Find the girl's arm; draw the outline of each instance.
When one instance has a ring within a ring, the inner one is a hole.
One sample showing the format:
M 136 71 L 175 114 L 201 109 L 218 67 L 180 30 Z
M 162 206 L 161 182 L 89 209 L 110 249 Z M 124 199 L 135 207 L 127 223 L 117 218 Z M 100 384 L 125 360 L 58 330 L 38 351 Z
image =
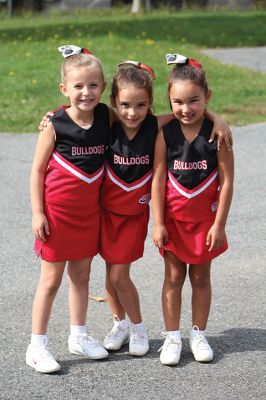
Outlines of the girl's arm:
M 112 126 L 114 122 L 118 121 L 118 118 L 116 113 L 113 109 L 109 107 L 109 115 L 110 123 L 110 127 Z
M 43 198 L 44 178 L 47 167 L 48 161 L 54 148 L 55 140 L 55 132 L 52 124 L 49 124 L 39 135 L 32 166 L 31 174 L 30 179 L 30 192 L 32 211 L 32 228 L 36 239 L 39 239 L 45 241 L 45 235 L 49 235 L 49 228 L 47 220 L 45 214 L 44 215 Z
M 67 105 L 63 105 L 53 111 L 49 111 L 43 116 L 41 121 L 40 122 L 38 129 L 40 132 L 44 130 L 50 122 L 51 117 L 58 111 L 64 108 L 65 109 L 69 108 L 71 106 Z
M 232 146 L 233 142 L 231 130 L 230 129 L 226 122 L 219 116 L 215 114 L 209 110 L 206 110 L 205 113 L 207 117 L 208 118 L 214 123 L 213 128 L 210 139 L 210 142 L 214 140 L 216 135 L 217 135 L 217 149 L 220 150 L 222 146 L 223 140 L 225 143 L 226 147 L 228 151 L 231 151 Z
M 166 157 L 167 151 L 164 139 L 162 130 L 160 130 L 156 139 L 154 159 L 153 175 L 151 195 L 152 199 L 152 204 L 154 223 L 153 235 L 152 235 L 154 244 L 159 248 L 163 248 L 166 243 L 168 239 L 168 234 L 164 224 L 164 211 L 165 199 L 166 177 L 167 168 L 166 167 Z
M 158 126 L 158 130 L 160 130 L 160 129 L 174 118 L 173 114 L 164 114 L 166 115 L 161 115 L 157 116 Z
M 209 247 L 209 251 L 217 249 L 223 246 L 226 238 L 225 233 L 225 226 L 231 203 L 233 192 L 234 166 L 233 151 L 228 152 L 225 148 L 224 144 L 221 149 L 217 154 L 218 160 L 218 164 L 220 187 L 219 204 L 214 223 L 209 231 L 207 236 L 206 243 Z
M 38 130 L 41 132 L 47 127 L 50 122 L 51 117 L 55 114 L 54 113 L 50 111 L 48 111 L 42 118 L 42 119 L 39 124 Z

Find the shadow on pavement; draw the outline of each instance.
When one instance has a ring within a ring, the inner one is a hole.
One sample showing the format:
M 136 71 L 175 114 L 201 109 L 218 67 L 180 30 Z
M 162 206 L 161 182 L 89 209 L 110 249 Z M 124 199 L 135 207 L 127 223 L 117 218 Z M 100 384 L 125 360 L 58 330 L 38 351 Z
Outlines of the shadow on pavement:
M 208 340 L 214 351 L 214 360 L 207 365 L 217 364 L 223 359 L 226 354 L 231 354 L 235 353 L 261 351 L 266 351 L 266 340 L 265 342 L 266 333 L 266 329 L 250 328 L 234 328 L 223 331 L 220 336 L 208 336 Z M 109 358 L 104 360 L 99 360 L 95 361 L 80 357 L 70 360 L 65 360 L 59 361 L 62 369 L 55 374 L 57 375 L 66 375 L 71 372 L 72 366 L 79 365 L 82 369 L 82 365 L 87 365 L 89 361 L 91 363 L 117 362 L 135 359 L 136 360 L 157 359 L 159 364 L 159 355 L 158 351 L 163 344 L 163 340 L 159 339 L 150 339 L 150 352 L 144 357 L 132 357 L 128 352 L 128 347 L 126 344 L 119 352 L 109 352 Z M 182 355 L 179 364 L 176 366 L 171 366 L 171 368 L 182 368 L 195 361 L 189 347 L 189 341 L 187 337 L 182 340 L 183 345 L 182 350 Z

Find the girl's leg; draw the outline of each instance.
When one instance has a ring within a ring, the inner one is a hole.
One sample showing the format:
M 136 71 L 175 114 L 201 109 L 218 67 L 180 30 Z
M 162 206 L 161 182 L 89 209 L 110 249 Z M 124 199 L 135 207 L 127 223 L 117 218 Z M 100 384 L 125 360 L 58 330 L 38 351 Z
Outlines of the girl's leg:
M 149 341 L 142 319 L 140 309 L 140 305 L 139 298 L 137 290 L 130 277 L 130 264 L 119 265 L 117 264 L 113 264 L 110 269 L 110 280 L 116 291 L 118 296 L 119 301 L 126 313 L 129 317 L 131 321 L 130 328 L 130 332 L 129 353 L 135 356 L 142 356 L 146 354 L 149 350 Z
M 182 296 L 181 298 L 183 285 L 185 281 L 187 271 L 186 264 L 182 262 L 174 255 L 170 252 L 166 251 L 164 256 L 165 268 L 165 274 L 162 292 L 162 301 L 164 318 L 166 331 L 175 331 L 179 330 L 181 310 Z
M 213 352 L 205 336 L 205 330 L 209 314 L 211 302 L 211 291 L 210 272 L 211 262 L 199 265 L 190 265 L 189 273 L 192 289 L 192 323 L 193 327 L 190 333 L 190 348 L 196 360 L 202 362 L 210 362 L 213 358 Z
M 69 262 L 68 268 L 69 292 L 69 306 L 70 312 L 71 332 L 68 339 L 68 343 L 69 351 L 74 354 L 84 355 L 86 357 L 90 359 L 102 359 L 108 357 L 108 352 L 94 339 L 87 334 L 87 329 L 86 324 L 88 304 L 89 281 L 92 258 L 88 258 Z
M 119 350 L 124 344 L 128 343 L 129 339 L 129 334 L 128 323 L 125 319 L 125 311 L 119 299 L 117 291 L 113 285 L 110 278 L 112 265 L 106 262 L 106 273 L 105 288 L 109 306 L 113 317 L 113 326 L 111 330 L 107 335 L 104 340 L 103 345 L 107 350 Z
M 203 331 L 206 327 L 210 309 L 211 301 L 211 287 L 210 274 L 211 262 L 199 265 L 190 265 L 189 270 L 189 275 L 192 288 L 192 325 L 197 327 Z
M 125 319 L 125 311 L 120 301 L 116 290 L 112 283 L 110 278 L 111 272 L 111 266 L 110 264 L 106 262 L 106 273 L 105 288 L 108 301 L 108 304 L 110 308 L 112 315 L 117 317 L 120 321 Z
M 168 251 L 166 251 L 164 256 L 165 268 L 165 274 L 162 295 L 162 302 L 166 333 L 164 333 L 165 339 L 164 343 L 161 349 L 160 360 L 163 365 L 177 365 L 180 358 L 182 347 L 181 336 L 179 328 L 180 320 L 182 297 L 182 290 L 187 271 L 186 264 L 180 261 L 175 255 Z
M 36 335 L 44 335 L 47 333 L 48 323 L 50 316 L 52 307 L 56 294 L 61 283 L 64 270 L 65 266 L 65 262 L 49 262 L 42 260 L 41 265 L 41 273 L 39 282 L 33 303 L 32 314 L 32 333 Z
M 118 265 L 120 264 L 113 264 L 110 268 L 110 281 L 117 294 L 118 299 L 123 308 L 129 317 L 132 323 L 137 324 L 142 322 L 138 292 L 130 277 L 130 264 Z
M 47 338 L 46 334 L 49 320 L 54 299 L 61 283 L 65 266 L 64 262 L 51 263 L 51 262 L 42 261 L 41 266 L 41 273 L 39 282 L 33 303 L 32 314 L 32 329 L 31 342 L 27 348 L 26 357 L 26 363 L 37 371 L 43 373 L 51 373 L 59 370 L 60 366 L 54 358 L 47 348 Z
M 67 269 L 69 285 L 69 298 L 70 320 L 71 325 L 82 326 L 86 325 L 87 312 L 88 304 L 88 298 L 89 282 L 92 257 L 76 261 L 72 261 L 68 263 L 68 269 Z

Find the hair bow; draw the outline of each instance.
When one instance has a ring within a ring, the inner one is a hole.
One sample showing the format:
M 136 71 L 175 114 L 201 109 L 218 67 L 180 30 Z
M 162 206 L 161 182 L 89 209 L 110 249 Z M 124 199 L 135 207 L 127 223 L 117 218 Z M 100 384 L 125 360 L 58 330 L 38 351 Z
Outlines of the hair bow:
M 77 55 L 81 53 L 93 54 L 91 51 L 85 48 L 81 48 L 77 46 L 73 45 L 66 45 L 58 47 L 59 52 L 61 53 L 64 58 L 66 58 L 73 55 Z
M 166 54 L 166 58 L 167 62 L 168 65 L 172 64 L 181 65 L 190 65 L 196 68 L 202 69 L 202 65 L 197 60 L 190 58 L 188 58 L 182 55 L 178 54 Z
M 128 66 L 132 66 L 132 65 L 136 67 L 137 68 L 148 71 L 151 75 L 152 79 L 156 79 L 155 74 L 153 70 L 153 69 L 146 65 L 140 62 L 130 60 L 126 60 L 121 63 L 118 64 L 118 67 Z

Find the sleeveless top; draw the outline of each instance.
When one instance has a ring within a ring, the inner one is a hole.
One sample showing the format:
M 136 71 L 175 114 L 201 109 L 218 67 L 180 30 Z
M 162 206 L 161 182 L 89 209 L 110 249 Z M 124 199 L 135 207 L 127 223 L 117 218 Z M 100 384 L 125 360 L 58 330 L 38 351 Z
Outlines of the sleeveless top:
M 50 202 L 76 206 L 93 206 L 98 207 L 99 199 L 99 192 L 103 177 L 104 169 L 105 151 L 108 140 L 109 128 L 109 110 L 106 105 L 99 103 L 94 110 L 94 118 L 92 126 L 88 129 L 84 129 L 79 126 L 72 120 L 64 109 L 59 110 L 51 120 L 56 133 L 55 147 L 49 161 L 45 178 L 45 200 Z
M 192 222 L 198 222 L 214 220 L 218 206 L 219 186 L 216 141 L 208 143 L 213 125 L 211 121 L 205 118 L 197 137 L 190 144 L 186 139 L 182 131 L 179 121 L 175 119 L 169 122 L 163 129 L 163 134 L 167 149 L 167 161 L 168 177 L 166 187 L 166 212 L 172 217 L 177 220 Z
M 104 208 L 116 213 L 126 215 L 135 215 L 142 212 L 146 209 L 150 200 L 152 171 L 153 163 L 155 141 L 158 130 L 157 118 L 155 116 L 148 114 L 134 138 L 130 141 L 125 134 L 122 126 L 120 122 L 116 122 L 112 127 L 110 145 L 107 151 L 106 176 L 103 183 L 102 204 Z

